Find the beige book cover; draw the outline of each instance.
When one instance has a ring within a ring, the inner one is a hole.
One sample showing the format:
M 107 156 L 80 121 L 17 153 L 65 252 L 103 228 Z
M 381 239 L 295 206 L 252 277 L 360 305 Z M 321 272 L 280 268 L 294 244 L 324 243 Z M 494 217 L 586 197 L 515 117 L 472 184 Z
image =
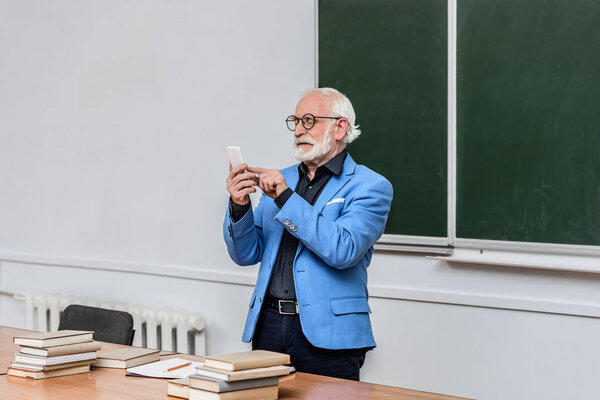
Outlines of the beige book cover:
M 92 341 L 94 331 L 61 330 L 63 331 L 45 332 L 37 332 L 32 334 L 16 336 L 13 339 L 13 343 L 24 346 L 40 348 Z
M 190 388 L 190 400 L 276 400 L 278 397 L 278 385 L 248 389 L 222 393 L 218 393 L 192 388 Z
M 189 397 L 189 378 L 182 378 L 180 379 L 171 380 L 167 381 L 167 393 L 169 396 L 173 396 L 188 399 Z
M 17 369 L 29 371 L 48 371 L 70 367 L 80 366 L 87 365 L 87 366 L 91 365 L 92 361 L 88 360 L 82 360 L 84 361 L 79 361 L 62 364 L 50 365 L 40 365 L 24 363 L 17 362 L 15 361 L 11 362 L 11 367 Z
M 144 364 L 156 361 L 160 359 L 160 350 L 134 347 L 127 347 L 112 351 L 100 353 L 95 361 L 92 365 L 95 367 L 122 368 L 127 368 Z
M 263 350 L 255 350 L 251 351 L 224 354 L 209 356 L 205 357 L 205 366 L 230 371 L 237 371 L 255 368 L 267 367 L 279 365 L 290 364 L 290 358 L 288 354 L 281 353 Z
M 230 382 L 259 378 L 267 377 L 288 375 L 291 371 L 290 366 L 283 366 L 276 366 L 236 371 L 229 371 L 202 366 L 196 368 L 196 375 L 204 376 L 218 379 Z
M 13 376 L 26 377 L 36 379 L 42 379 L 54 377 L 70 375 L 89 372 L 91 366 L 87 365 L 74 367 L 65 368 L 48 371 L 42 371 L 38 372 L 32 371 L 26 371 L 9 367 L 7 371 L 7 376 Z
M 21 346 L 20 352 L 26 354 L 44 356 L 44 357 L 62 355 L 73 354 L 94 351 L 100 350 L 101 346 L 100 342 L 92 341 L 91 342 L 87 342 L 63 345 L 41 348 Z

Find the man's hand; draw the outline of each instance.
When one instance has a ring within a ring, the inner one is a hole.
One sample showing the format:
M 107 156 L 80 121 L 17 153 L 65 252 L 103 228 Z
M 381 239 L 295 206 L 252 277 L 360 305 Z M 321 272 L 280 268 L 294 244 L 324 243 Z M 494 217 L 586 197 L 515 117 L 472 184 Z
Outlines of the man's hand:
M 230 173 L 226 180 L 227 185 L 227 189 L 231 196 L 233 202 L 239 205 L 247 205 L 250 201 L 249 194 L 257 191 L 253 186 L 257 185 L 256 173 L 252 172 L 246 172 L 247 164 L 242 164 L 232 170 L 231 162 L 229 165 Z
M 255 167 L 247 167 L 248 171 L 255 173 L 258 177 L 258 184 L 262 191 L 268 196 L 274 199 L 286 190 L 288 186 L 283 176 L 278 169 L 267 169 Z

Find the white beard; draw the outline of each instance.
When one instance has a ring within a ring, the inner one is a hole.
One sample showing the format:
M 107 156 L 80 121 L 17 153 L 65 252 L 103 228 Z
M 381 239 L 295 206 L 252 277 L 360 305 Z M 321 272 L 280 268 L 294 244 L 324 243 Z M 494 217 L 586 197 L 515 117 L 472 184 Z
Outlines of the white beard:
M 315 160 L 322 157 L 331 151 L 335 144 L 333 138 L 331 126 L 326 131 L 322 142 L 318 142 L 307 134 L 295 139 L 294 144 L 294 155 L 297 160 L 302 162 Z M 314 146 L 308 151 L 303 150 L 297 145 L 300 143 L 309 143 Z

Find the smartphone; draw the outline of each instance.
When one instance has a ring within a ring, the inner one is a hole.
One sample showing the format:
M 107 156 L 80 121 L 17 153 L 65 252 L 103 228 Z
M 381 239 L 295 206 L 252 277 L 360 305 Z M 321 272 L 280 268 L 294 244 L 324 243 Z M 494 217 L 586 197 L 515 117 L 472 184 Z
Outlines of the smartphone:
M 244 163 L 243 160 L 239 146 L 227 146 L 227 151 L 230 163 L 231 163 L 233 169 L 240 165 Z

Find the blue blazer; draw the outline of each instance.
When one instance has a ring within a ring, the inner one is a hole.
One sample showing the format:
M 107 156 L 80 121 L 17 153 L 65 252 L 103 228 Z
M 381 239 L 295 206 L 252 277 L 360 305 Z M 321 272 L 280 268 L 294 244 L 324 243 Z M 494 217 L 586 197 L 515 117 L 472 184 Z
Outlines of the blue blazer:
M 364 166 L 358 164 L 348 155 L 345 160 L 342 173 L 331 177 L 313 207 L 295 192 L 280 210 L 271 198 L 263 194 L 256 209 L 248 211 L 242 219 L 233 224 L 230 216 L 229 207 L 226 213 L 223 232 L 229 254 L 233 261 L 241 266 L 252 265 L 261 262 L 258 278 L 250 302 L 243 338 L 245 342 L 251 341 L 268 286 L 284 230 L 286 229 L 300 240 L 293 267 L 293 273 L 301 325 L 304 334 L 314 346 L 329 349 L 342 349 L 371 347 L 375 346 L 369 315 L 367 280 L 367 269 L 373 253 L 373 246 L 384 230 L 393 194 L 392 186 L 387 179 Z M 289 187 L 295 188 L 299 179 L 298 164 L 281 171 Z

